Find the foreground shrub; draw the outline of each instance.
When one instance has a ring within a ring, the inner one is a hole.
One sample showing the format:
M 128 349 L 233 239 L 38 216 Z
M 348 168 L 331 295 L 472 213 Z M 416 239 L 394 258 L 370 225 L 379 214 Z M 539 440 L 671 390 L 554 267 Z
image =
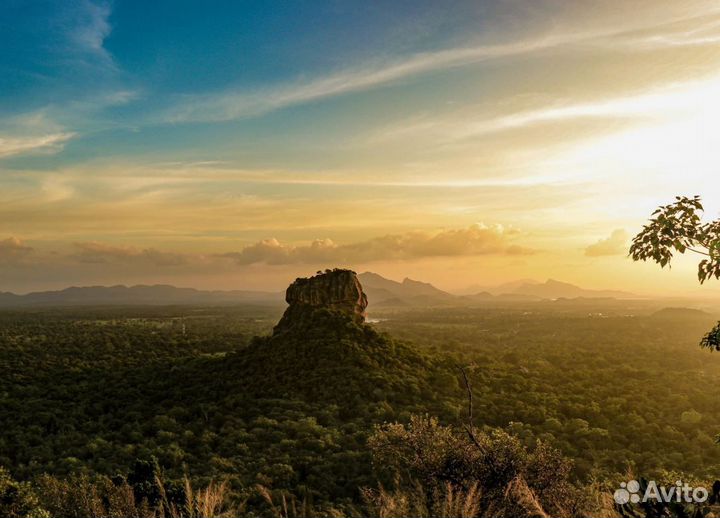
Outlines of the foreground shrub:
M 460 517 L 491 516 L 503 517 L 540 516 L 568 517 L 580 515 L 586 502 L 586 496 L 570 479 L 572 463 L 540 440 L 532 451 L 524 447 L 517 438 L 501 430 L 485 433 L 439 425 L 437 418 L 413 416 L 408 424 L 387 424 L 376 428 L 368 443 L 372 452 L 374 465 L 381 479 L 392 481 L 389 488 L 366 489 L 362 492 L 373 513 L 379 516 L 456 516 Z
M 6 469 L 0 467 L 0 516 L 7 518 L 46 518 L 50 516 L 41 506 L 37 496 L 30 484 L 14 480 Z

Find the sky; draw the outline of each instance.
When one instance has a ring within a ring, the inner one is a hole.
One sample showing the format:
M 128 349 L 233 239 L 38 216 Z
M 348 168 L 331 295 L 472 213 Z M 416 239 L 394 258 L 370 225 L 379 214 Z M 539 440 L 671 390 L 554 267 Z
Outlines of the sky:
M 645 294 L 699 294 L 718 287 L 697 287 L 693 258 L 683 258 L 669 271 L 627 259 L 629 241 L 656 207 L 680 195 L 702 195 L 708 220 L 720 217 L 720 5 L 714 0 L 602 0 L 390 1 L 198 2 L 174 1 L 6 0 L 0 4 L 0 260 L 0 291 L 25 292 L 73 285 L 162 283 L 211 289 L 282 289 L 293 279 L 327 267 L 348 267 L 400 279 L 409 276 L 455 292 L 525 278 L 554 278 L 592 288 L 613 288 Z

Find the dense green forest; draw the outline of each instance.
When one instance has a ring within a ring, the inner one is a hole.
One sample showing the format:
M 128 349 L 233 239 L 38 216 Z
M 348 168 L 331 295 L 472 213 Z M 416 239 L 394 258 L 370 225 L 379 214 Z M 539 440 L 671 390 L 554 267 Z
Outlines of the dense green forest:
M 383 457 L 382 438 L 399 430 L 376 428 L 387 422 L 417 430 L 424 414 L 437 417 L 436 427 L 451 426 L 460 431 L 467 422 L 467 399 L 460 367 L 465 368 L 473 393 L 474 421 L 478 434 L 517 453 L 524 449 L 531 467 L 539 444 L 568 458 L 566 477 L 581 488 L 600 483 L 612 488 L 629 473 L 662 478 L 676 472 L 691 480 L 712 480 L 720 471 L 720 447 L 714 443 L 720 428 L 720 359 L 696 346 L 713 317 L 693 310 L 645 311 L 604 303 L 602 309 L 551 302 L 524 306 L 398 311 L 372 315 L 379 321 L 371 326 L 354 324 L 321 312 L 300 334 L 269 337 L 278 310 L 258 308 L 128 308 L 0 312 L 0 464 L 14 480 L 41 483 L 45 474 L 60 477 L 131 476 L 139 462 L 155 466 L 168 481 L 187 481 L 200 487 L 223 481 L 231 501 L 248 512 L 271 513 L 275 494 L 312 505 L 317 514 L 362 514 L 360 505 L 373 500 L 372 488 L 392 486 L 399 471 L 383 469 L 393 464 L 393 458 Z
M 674 470 L 702 477 L 713 477 L 720 473 L 720 448 L 713 443 L 720 430 L 720 389 L 714 381 L 720 376 L 720 359 L 697 346 L 708 326 L 717 320 L 711 315 L 696 310 L 670 309 L 635 316 L 619 305 L 615 310 L 604 308 L 605 313 L 563 310 L 560 303 L 529 309 L 439 309 L 401 313 L 380 324 L 381 328 L 428 349 L 451 352 L 470 368 L 478 418 L 484 425 L 507 427 L 529 444 L 536 438 L 547 440 L 575 460 L 577 473 L 584 478 L 594 476 L 605 479 L 631 468 L 636 472 L 657 475 L 664 470 Z

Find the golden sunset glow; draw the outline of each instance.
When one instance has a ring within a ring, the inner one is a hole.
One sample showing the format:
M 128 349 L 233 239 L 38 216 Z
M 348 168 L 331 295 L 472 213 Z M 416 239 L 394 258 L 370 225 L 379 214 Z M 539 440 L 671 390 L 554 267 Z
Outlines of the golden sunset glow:
M 639 292 L 698 293 L 691 267 L 681 261 L 670 273 L 631 263 L 626 257 L 629 240 L 655 206 L 679 194 L 703 196 L 709 217 L 718 214 L 720 137 L 720 10 L 714 1 L 635 2 L 548 2 L 544 10 L 529 2 L 500 3 L 457 26 L 457 34 L 440 33 L 380 49 L 370 46 L 326 56 L 327 62 L 278 61 L 269 80 L 228 63 L 227 80 L 209 78 L 205 87 L 149 85 L 128 71 L 131 52 L 124 46 L 125 28 L 107 13 L 77 28 L 69 49 L 102 86 L 76 90 L 59 103 L 48 89 L 29 102 L 12 83 L 1 96 L 5 107 L 0 127 L 0 253 L 6 289 L 25 291 L 73 284 L 159 282 L 215 288 L 280 288 L 295 276 L 327 266 L 345 266 L 399 277 L 410 275 L 455 291 L 472 284 L 491 285 L 519 278 L 558 278 L 592 287 L 621 287 Z M 506 230 L 477 234 L 479 228 Z

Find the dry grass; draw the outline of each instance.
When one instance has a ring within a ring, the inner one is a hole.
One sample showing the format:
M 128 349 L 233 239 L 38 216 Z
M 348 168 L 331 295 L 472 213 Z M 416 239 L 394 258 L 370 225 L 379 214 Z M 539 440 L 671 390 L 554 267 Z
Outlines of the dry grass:
M 515 477 L 507 486 L 504 493 L 507 507 L 517 506 L 522 513 L 522 516 L 530 518 L 550 518 L 544 510 L 538 498 L 522 477 Z
M 226 505 L 229 497 L 229 485 L 224 481 L 218 484 L 212 481 L 203 489 L 195 491 L 188 477 L 184 476 L 185 502 L 181 506 L 169 501 L 163 481 L 156 476 L 156 484 L 160 492 L 163 505 L 158 508 L 160 512 L 159 517 L 170 518 L 219 518 L 236 516 L 245 510 L 242 508 L 229 510 Z
M 391 518 L 407 516 L 411 516 L 424 517 L 428 515 L 423 496 L 412 491 L 402 490 L 388 491 L 381 485 L 376 489 L 362 489 L 362 496 L 370 516 L 375 516 L 379 518 Z M 411 507 L 415 508 L 411 511 Z
M 229 485 L 225 482 L 217 483 L 213 482 L 199 490 L 195 490 L 187 476 L 184 481 L 185 501 L 181 506 L 169 500 L 165 484 L 158 476 L 155 481 L 161 500 L 157 507 L 150 506 L 146 500 L 137 501 L 132 488 L 126 482 L 115 484 L 107 478 L 92 480 L 86 475 L 77 475 L 64 480 L 49 476 L 43 476 L 38 482 L 43 507 L 53 516 L 72 518 L 226 518 L 244 515 L 244 505 L 232 508 L 228 505 L 229 495 Z
M 471 518 L 479 516 L 481 507 L 481 492 L 479 488 L 479 483 L 474 483 L 466 490 L 458 488 L 454 488 L 451 484 L 447 483 L 444 490 L 444 498 L 439 499 L 435 509 L 434 517 L 443 518 Z
M 277 492 L 274 498 L 272 491 L 259 483 L 256 487 L 257 492 L 268 505 L 273 517 L 278 518 L 310 518 L 318 515 L 312 508 L 308 499 L 304 497 L 300 502 L 295 496 L 284 491 Z M 276 503 L 275 498 L 279 500 Z
M 474 518 L 482 515 L 482 496 L 479 485 L 475 483 L 466 489 L 460 488 L 448 483 L 432 491 L 430 497 L 420 484 L 416 483 L 414 488 L 407 490 L 401 489 L 390 491 L 381 486 L 376 490 L 364 489 L 362 493 L 363 499 L 367 507 L 369 515 L 381 518 L 401 518 L 409 516 L 421 518 Z

